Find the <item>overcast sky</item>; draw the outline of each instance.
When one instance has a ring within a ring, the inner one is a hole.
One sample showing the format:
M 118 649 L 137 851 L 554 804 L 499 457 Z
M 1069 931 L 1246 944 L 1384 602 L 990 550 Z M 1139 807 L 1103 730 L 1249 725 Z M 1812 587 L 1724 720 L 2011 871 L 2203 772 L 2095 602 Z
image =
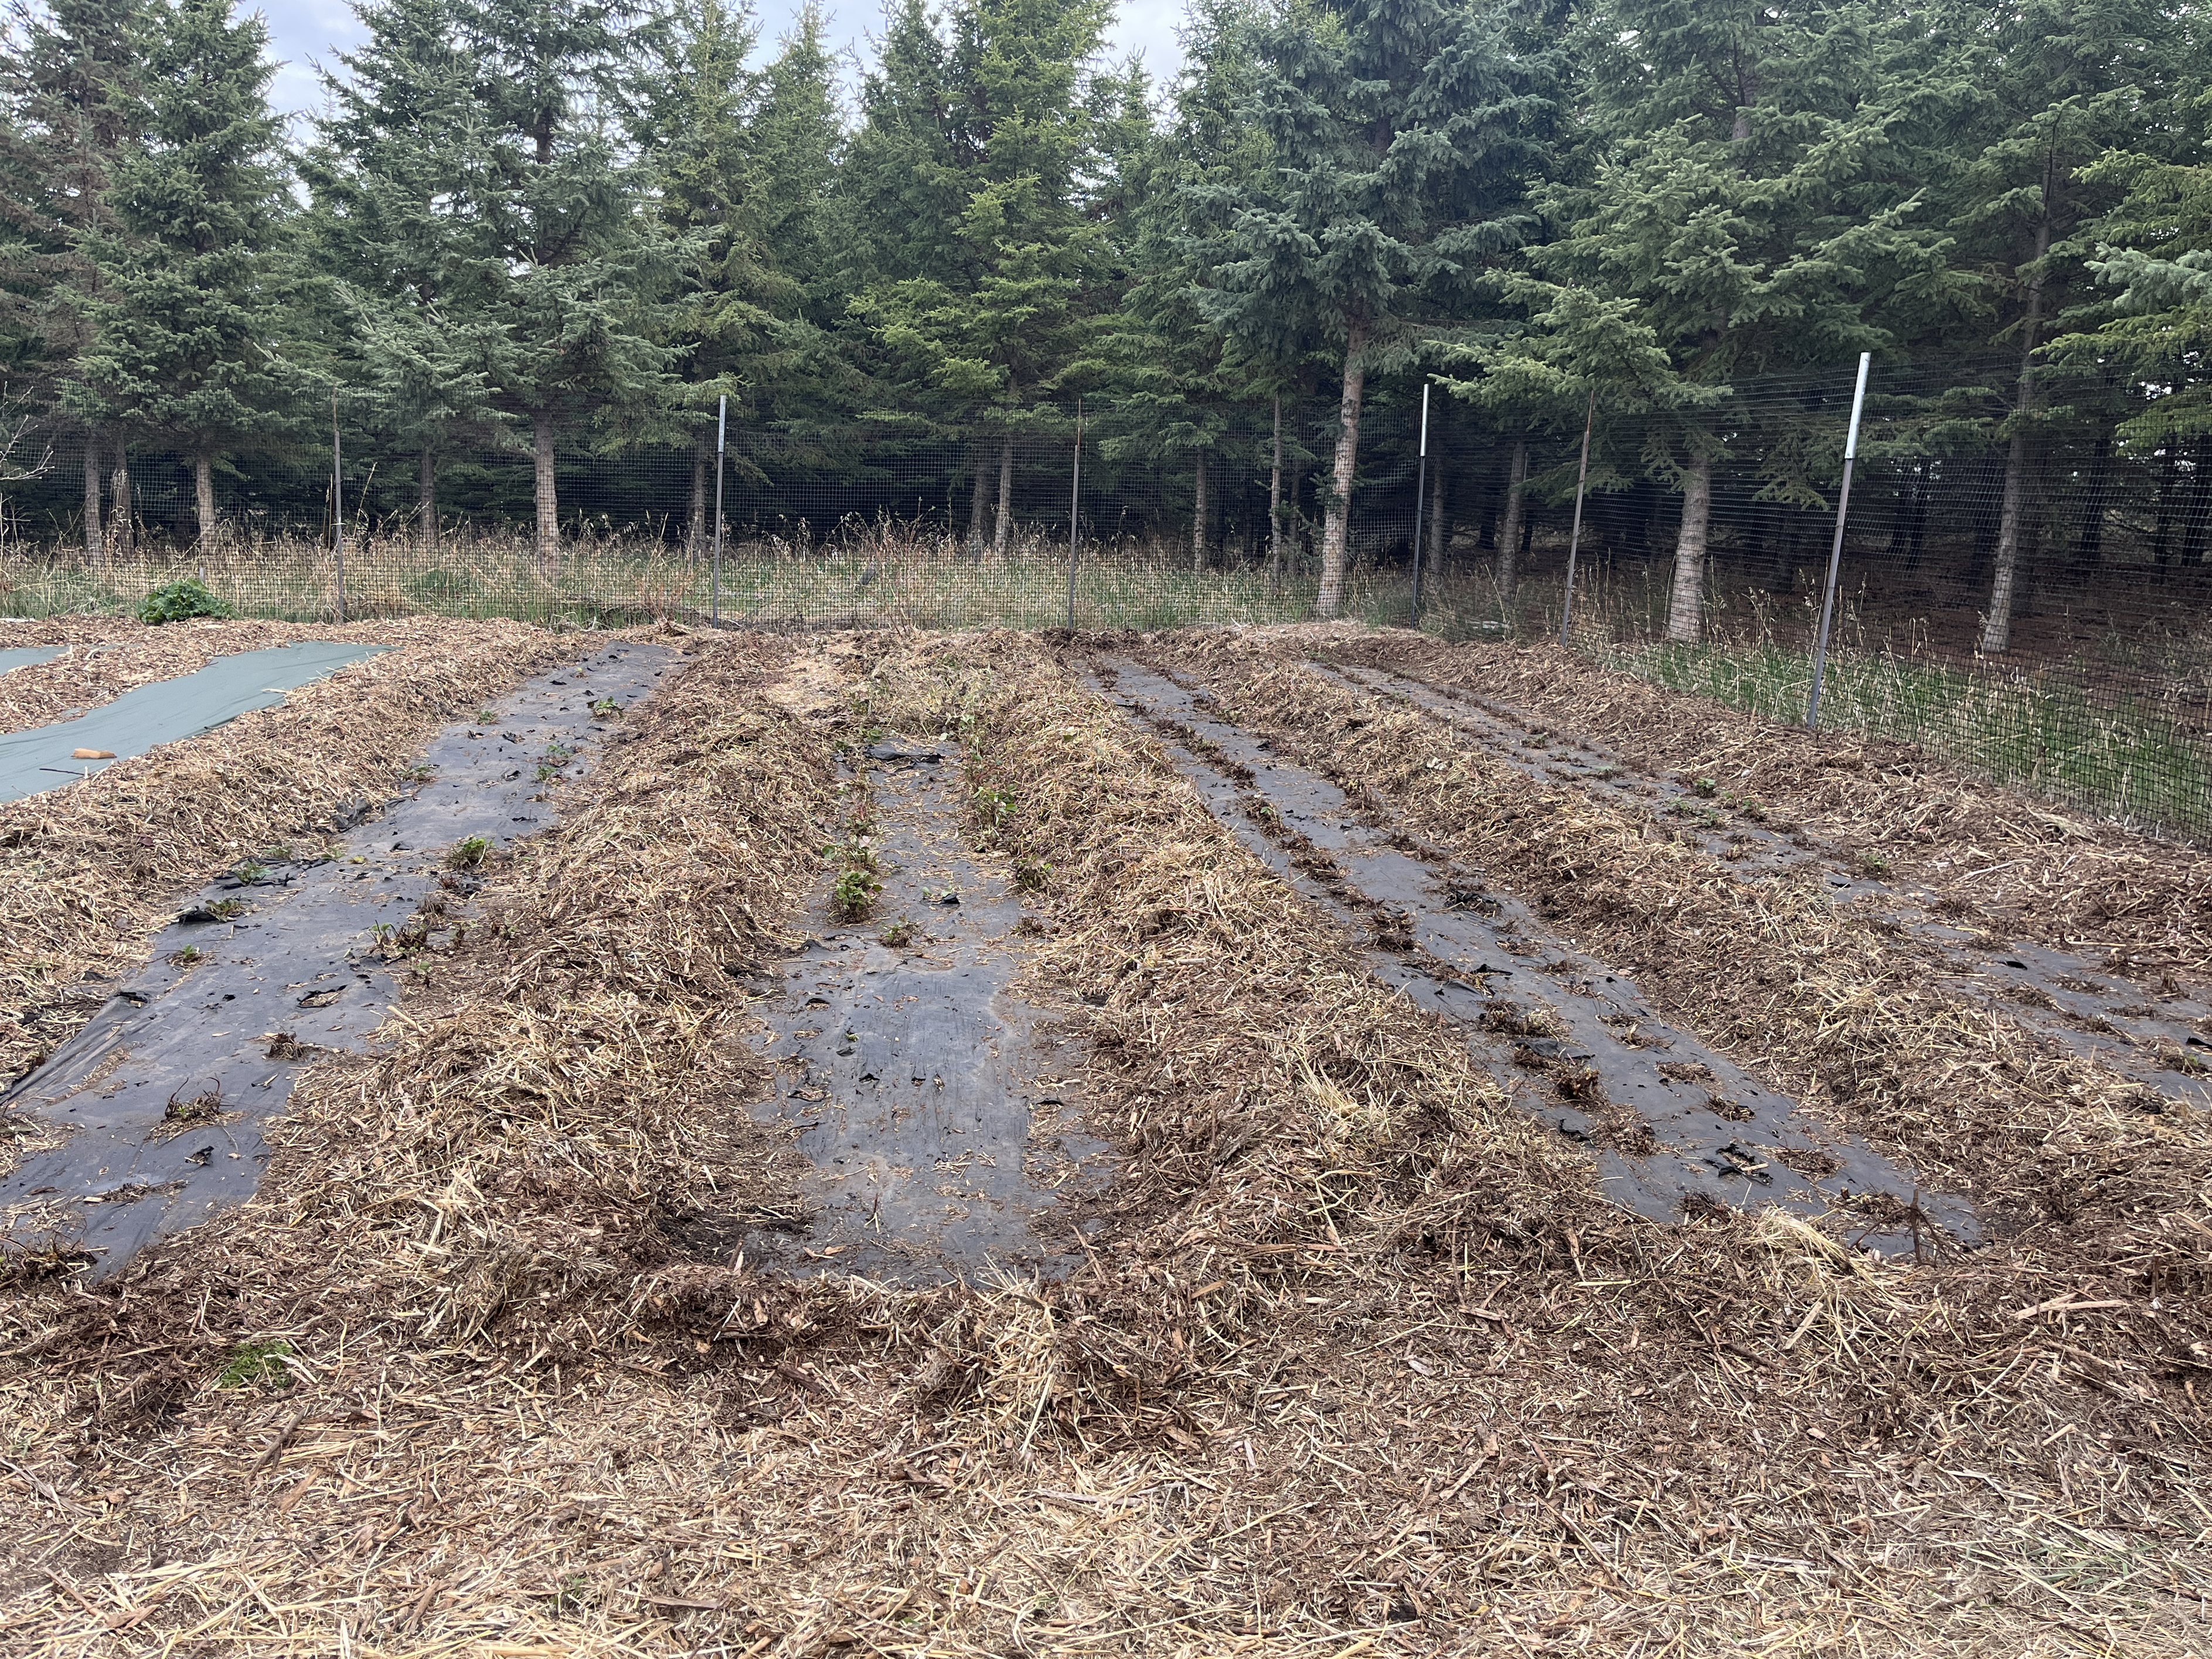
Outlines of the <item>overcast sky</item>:
M 271 86 L 272 102 L 278 110 L 289 114 L 312 112 L 319 106 L 319 88 L 312 64 L 356 43 L 363 33 L 346 0 L 280 0 L 260 7 L 270 25 L 272 56 L 283 62 Z M 1121 0 L 1111 40 L 1115 55 L 1140 52 L 1157 86 L 1171 77 L 1181 60 L 1175 31 L 1182 14 L 1182 0 Z M 879 31 L 879 0 L 832 0 L 826 7 L 831 41 L 866 58 L 871 52 L 867 36 Z M 772 41 L 787 26 L 798 8 L 797 0 L 757 0 L 765 35 Z

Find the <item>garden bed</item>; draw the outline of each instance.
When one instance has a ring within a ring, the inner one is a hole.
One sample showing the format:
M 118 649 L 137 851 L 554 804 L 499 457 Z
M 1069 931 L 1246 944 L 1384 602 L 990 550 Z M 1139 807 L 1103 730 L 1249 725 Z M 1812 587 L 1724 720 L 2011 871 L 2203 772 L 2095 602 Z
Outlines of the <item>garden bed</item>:
M 1860 892 L 1830 886 L 1846 825 L 1789 802 L 1810 844 L 1747 873 L 1701 823 L 1655 833 L 1651 799 L 1544 775 L 1407 698 L 1311 665 L 1316 652 L 1377 665 L 1389 641 L 1315 630 L 1087 640 L 1012 634 L 717 637 L 634 716 L 550 830 L 486 862 L 473 926 L 419 941 L 375 1047 L 306 1066 L 257 1199 L 89 1285 L 66 1259 L 13 1258 L 0 1384 L 9 1497 L 3 1617 L 27 1649 L 94 1654 L 252 1642 L 256 1652 L 1079 1653 L 2021 1652 L 2057 1638 L 2151 1655 L 2203 1650 L 2203 1403 L 2212 1376 L 2207 1130 L 2196 1109 L 2008 1018 Z M 1863 1148 L 1972 1214 L 1867 1251 L 1847 1206 L 1770 1206 L 1757 1189 L 1651 1215 L 1609 1199 L 1598 1153 L 1653 1155 L 1546 1121 L 1568 1051 L 1521 1065 L 1450 999 L 1413 993 L 1450 967 L 1449 917 L 1365 889 L 1395 836 L 1514 918 L 1557 990 L 1626 978 L 1660 1037 L 1789 1103 L 1825 1145 Z M 951 884 L 1006 902 L 963 949 L 1000 952 L 984 1000 L 1049 1046 L 1049 1063 L 982 1064 L 960 1084 L 1000 1111 L 990 1155 L 1032 1176 L 978 1264 L 935 1236 L 936 1273 L 890 1249 L 828 1255 L 898 1208 L 836 1214 L 830 1107 L 864 1124 L 863 979 L 831 961 L 933 948 L 915 901 Z M 1316 779 L 1300 836 L 1341 839 L 1340 881 L 1247 815 L 1235 767 Z M 2097 830 L 2107 913 L 2134 917 L 2126 871 L 2170 868 L 2171 850 Z M 788 1066 L 813 986 L 836 978 L 854 1000 L 818 1010 L 855 1053 Z M 1389 660 L 1431 686 L 1480 663 Z

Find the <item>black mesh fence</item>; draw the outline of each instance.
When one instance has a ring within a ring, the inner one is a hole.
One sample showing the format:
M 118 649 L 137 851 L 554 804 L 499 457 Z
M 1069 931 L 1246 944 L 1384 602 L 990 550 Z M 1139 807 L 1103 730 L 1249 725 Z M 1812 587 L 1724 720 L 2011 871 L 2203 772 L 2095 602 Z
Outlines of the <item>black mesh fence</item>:
M 0 610 L 15 615 L 128 611 L 155 586 L 195 574 L 239 613 L 305 619 L 422 613 L 611 620 L 674 612 L 797 624 L 1121 628 L 1297 620 L 1314 613 L 1337 408 L 1321 396 L 1273 406 L 1085 409 L 1072 405 L 898 415 L 766 431 L 733 421 L 723 463 L 718 583 L 713 420 L 620 441 L 581 420 L 559 430 L 551 459 L 558 537 L 541 534 L 531 434 L 445 434 L 429 446 L 379 429 L 369 410 L 321 403 L 233 445 L 204 468 L 218 530 L 200 535 L 199 473 L 191 457 L 155 444 L 27 426 L 0 488 Z M 2024 391 L 2016 359 L 1872 367 L 1838 572 L 1821 723 L 1911 740 L 2057 799 L 2192 837 L 2212 833 L 2212 441 L 2161 424 L 2176 385 L 2096 366 L 2038 365 Z M 1567 642 L 1598 662 L 1783 720 L 1806 717 L 1856 364 L 1822 375 L 1742 380 L 1690 408 L 1595 408 Z M 1436 397 L 1423 455 L 1418 387 L 1384 387 L 1368 400 L 1350 504 L 1345 614 L 1376 623 L 1413 619 L 1418 545 L 1420 625 L 1453 638 L 1535 641 L 1560 635 L 1584 410 L 1509 420 Z M 1710 493 L 1703 551 L 1684 533 L 1686 499 Z

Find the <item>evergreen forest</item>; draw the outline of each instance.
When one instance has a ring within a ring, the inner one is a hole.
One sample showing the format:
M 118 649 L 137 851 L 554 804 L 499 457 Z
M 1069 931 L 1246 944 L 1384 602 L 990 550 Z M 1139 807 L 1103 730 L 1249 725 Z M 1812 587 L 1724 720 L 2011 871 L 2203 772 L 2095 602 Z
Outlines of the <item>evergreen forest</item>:
M 323 109 L 295 128 L 270 109 L 264 25 L 227 0 L 48 0 L 15 15 L 0 68 L 0 343 L 15 468 L 65 453 L 69 477 L 40 480 L 93 562 L 127 551 L 132 536 L 217 537 L 235 480 L 279 478 L 312 511 L 328 480 L 335 420 L 434 536 L 471 455 L 507 454 L 528 490 L 515 515 L 550 561 L 563 536 L 562 455 L 682 457 L 688 510 L 659 532 L 696 546 L 706 531 L 717 428 L 727 431 L 739 483 L 772 453 L 851 470 L 861 440 L 952 455 L 939 503 L 978 543 L 1008 540 L 1017 450 L 1086 428 L 1101 462 L 1176 480 L 1173 514 L 1202 564 L 1230 491 L 1264 494 L 1266 519 L 1245 550 L 1279 559 L 1287 526 L 1310 524 L 1322 614 L 1335 611 L 1354 555 L 1364 422 L 1410 422 L 1427 386 L 1437 424 L 1500 481 L 1486 541 L 1505 562 L 1522 546 L 1533 483 L 1602 410 L 1600 485 L 1668 501 L 1664 544 L 1692 614 L 1717 482 L 1749 407 L 1788 425 L 1757 390 L 1849 370 L 1863 352 L 1917 376 L 1919 439 L 1987 467 L 1995 509 L 1984 560 L 1996 619 L 2035 516 L 2039 465 L 2061 442 L 2180 480 L 2211 477 L 2212 58 L 2202 7 L 2124 0 L 1190 0 L 1181 70 L 1164 83 L 1105 50 L 1112 0 L 890 0 L 865 66 L 841 64 L 814 9 L 771 40 L 741 0 L 359 0 L 366 43 L 325 64 Z M 1758 487 L 1780 502 L 1822 501 L 1838 439 L 1830 419 L 1802 443 L 1766 443 Z M 178 512 L 158 525 L 133 501 L 155 459 L 179 477 Z

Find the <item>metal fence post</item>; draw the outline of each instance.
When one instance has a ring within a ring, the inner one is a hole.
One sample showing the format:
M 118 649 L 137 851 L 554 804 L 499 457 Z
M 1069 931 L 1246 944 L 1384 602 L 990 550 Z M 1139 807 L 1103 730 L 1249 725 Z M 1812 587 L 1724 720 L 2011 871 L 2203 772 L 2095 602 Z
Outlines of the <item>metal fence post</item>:
M 1425 470 L 1429 420 L 1430 382 L 1425 379 L 1422 392 L 1416 503 L 1412 540 L 1412 559 L 1413 576 L 1409 626 L 1417 630 L 1419 626 L 1422 552 L 1420 541 L 1423 507 L 1425 501 Z
M 1568 647 L 1580 529 L 1583 520 L 1589 458 L 1595 411 L 1595 386 L 1589 394 L 1584 434 L 1582 440 L 1576 497 L 1566 570 L 1559 639 L 1563 649 Z
M 1083 426 L 1083 398 L 1079 394 L 1076 417 L 1071 489 L 1071 525 L 1066 601 L 1066 627 L 1072 635 L 1075 627 L 1076 574 L 1079 540 L 1079 498 L 1081 449 Z
M 333 471 L 332 495 L 335 568 L 337 588 L 337 619 L 341 625 L 346 621 L 346 600 L 343 556 L 344 530 L 343 524 L 342 454 L 337 394 L 334 387 L 332 393 Z
M 710 612 L 710 619 L 719 623 L 720 586 L 724 530 L 723 489 L 726 427 L 726 392 L 719 397 L 718 411 L 714 537 L 713 548 Z
M 1826 652 L 1830 637 L 1855 460 L 1856 447 L 1870 366 L 1871 352 L 1863 352 L 1859 361 L 1856 386 L 1849 425 L 1836 524 L 1813 664 L 1813 673 L 1806 723 L 1809 731 L 1817 729 Z

